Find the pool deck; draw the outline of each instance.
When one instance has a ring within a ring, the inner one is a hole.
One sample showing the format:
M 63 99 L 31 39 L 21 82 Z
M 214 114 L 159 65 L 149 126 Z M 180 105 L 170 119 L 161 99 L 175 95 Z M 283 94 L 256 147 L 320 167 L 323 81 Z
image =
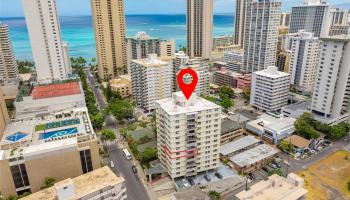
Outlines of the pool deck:
M 88 134 L 94 135 L 93 129 L 88 116 L 86 108 L 73 109 L 75 110 L 64 111 L 57 113 L 38 118 L 34 118 L 29 120 L 19 121 L 10 123 L 5 129 L 3 138 L 1 139 L 0 146 L 5 145 L 10 145 L 16 143 L 22 144 L 19 146 L 27 146 L 45 143 L 53 141 L 57 141 L 79 136 L 90 135 Z M 36 130 L 36 126 L 39 125 L 55 122 L 65 121 L 71 119 L 78 120 L 80 123 L 70 124 L 62 124 L 62 126 L 58 127 L 40 130 Z M 23 137 L 16 140 L 16 135 L 17 133 L 28 135 Z M 48 138 L 43 138 L 43 133 L 52 133 L 52 136 Z M 71 134 L 65 134 L 64 130 L 68 131 L 72 129 Z M 63 113 L 70 114 L 70 116 L 59 115 Z M 74 131 L 76 127 L 77 131 Z M 10 137 L 13 140 L 9 140 Z M 58 134 L 61 130 L 62 132 Z

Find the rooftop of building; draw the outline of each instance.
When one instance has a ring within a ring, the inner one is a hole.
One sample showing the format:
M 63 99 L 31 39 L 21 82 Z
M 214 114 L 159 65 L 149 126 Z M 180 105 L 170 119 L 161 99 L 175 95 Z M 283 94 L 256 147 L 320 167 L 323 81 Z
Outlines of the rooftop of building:
M 74 186 L 74 194 L 68 199 L 77 199 L 82 198 L 92 193 L 100 190 L 106 188 L 115 186 L 124 182 L 124 178 L 116 176 L 109 167 L 106 166 L 95 170 L 72 179 L 70 178 L 59 182 L 54 184 L 54 186 L 49 188 L 32 194 L 28 196 L 23 198 L 23 200 L 57 200 L 57 189 L 63 188 L 67 186 Z
M 221 133 L 225 133 L 230 132 L 241 129 L 241 126 L 238 121 L 234 121 L 230 119 L 226 119 L 228 120 L 223 120 L 221 123 Z
M 197 112 L 210 109 L 221 109 L 221 107 L 216 104 L 198 96 L 194 93 L 192 95 L 188 100 L 185 97 L 182 92 L 174 92 L 172 98 L 166 98 L 155 102 L 166 112 L 170 115 L 174 115 L 188 113 Z
M 289 76 L 289 74 L 284 72 L 279 71 L 278 72 L 277 67 L 273 66 L 268 66 L 267 69 L 266 69 L 259 71 L 253 73 L 255 74 L 266 77 L 275 78 L 279 78 L 287 76 Z
M 258 143 L 260 141 L 253 136 L 246 136 L 241 138 L 240 138 L 229 143 L 221 145 L 220 148 L 220 154 L 225 156 L 238 151 L 246 148 L 253 145 Z
M 298 148 L 305 148 L 309 146 L 310 142 L 311 141 L 297 135 L 293 135 L 291 136 L 290 136 L 284 139 L 284 141 L 285 141 L 292 144 Z
M 295 179 L 296 182 L 303 181 L 298 178 L 294 175 L 292 176 L 288 175 L 289 178 L 285 178 L 275 174 L 268 178 L 268 180 L 263 180 L 250 187 L 250 189 L 246 191 L 245 190 L 237 194 L 236 193 L 236 197 L 241 200 L 252 200 L 271 199 L 275 199 L 292 200 L 299 199 L 304 196 L 308 192 L 300 185 L 293 184 Z M 289 179 L 294 179 L 293 182 Z
M 73 95 L 82 93 L 81 92 L 79 82 L 74 81 L 72 82 L 61 83 L 55 84 L 43 85 L 35 86 L 32 90 L 30 95 L 35 99 L 40 99 L 56 97 Z
M 230 158 L 231 162 L 232 162 L 241 167 L 251 165 L 258 162 L 262 160 L 270 157 L 278 153 L 278 150 L 270 146 L 265 144 L 261 144 L 253 148 L 238 154 L 231 157 Z
M 129 86 L 131 84 L 131 80 L 129 76 L 125 75 L 122 75 L 120 76 L 118 78 L 112 79 L 108 82 L 112 85 L 110 86 Z
M 76 109 L 68 110 L 46 115 L 25 120 L 14 121 L 7 125 L 4 131 L 4 134 L 0 141 L 0 147 L 5 150 L 9 150 L 6 157 L 16 156 L 16 152 L 20 154 L 33 151 L 39 151 L 52 148 L 56 145 L 59 146 L 64 146 L 67 140 L 75 139 L 74 141 L 76 144 L 77 138 L 85 137 L 94 138 L 95 134 L 89 119 L 87 108 L 78 108 Z M 13 146 L 21 147 L 13 150 Z
M 27 82 L 21 85 L 21 86 L 18 93 L 16 101 L 18 102 L 23 101 L 23 98 L 26 97 L 30 96 L 35 100 L 44 99 L 48 99 L 50 98 L 66 96 L 79 94 L 83 93 L 79 82 L 75 80 L 68 80 L 66 81 L 59 82 L 43 85 L 33 85 Z
M 132 62 L 146 67 L 150 67 L 161 66 L 167 65 L 170 63 L 168 62 L 167 62 L 158 57 L 157 58 L 157 54 L 150 54 L 149 53 L 148 58 L 139 59 L 135 60 L 132 60 Z
M 248 125 L 253 127 L 259 130 L 266 128 L 271 130 L 277 132 L 281 131 L 292 126 L 294 126 L 294 121 L 295 123 L 296 119 L 291 117 L 286 117 L 278 116 L 280 117 L 273 116 L 269 114 L 264 114 L 260 116 L 259 117 L 259 118 L 253 121 L 248 122 Z
M 195 186 L 188 189 L 174 193 L 174 194 L 169 195 L 158 198 L 158 200 L 175 200 L 173 199 L 180 200 L 209 200 L 211 199 L 206 192 L 202 191 L 198 186 Z
M 141 32 L 138 32 L 134 35 L 136 36 L 128 37 L 126 38 L 128 39 L 143 40 L 159 40 L 159 38 L 155 37 L 153 37 L 149 35 L 145 32 L 143 31 L 139 31 Z
M 337 35 L 325 37 L 321 37 L 320 40 L 327 41 L 333 41 L 342 42 L 346 42 L 350 41 L 350 34 L 343 34 L 341 35 Z

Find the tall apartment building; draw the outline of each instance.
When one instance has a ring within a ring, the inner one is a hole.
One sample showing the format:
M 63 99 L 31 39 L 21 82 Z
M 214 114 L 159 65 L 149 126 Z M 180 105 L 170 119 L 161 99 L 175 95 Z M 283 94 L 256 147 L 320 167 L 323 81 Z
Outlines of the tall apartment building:
M 97 199 L 120 200 L 124 200 L 127 198 L 126 191 L 126 186 L 125 181 L 123 177 L 116 176 L 114 172 L 107 166 L 104 167 L 85 174 L 81 175 L 75 178 L 70 178 L 56 183 L 51 187 L 35 193 L 30 195 L 23 198 L 23 200 L 64 200 L 71 199 L 69 200 L 90 199 Z
M 158 38 L 153 37 L 149 36 L 146 32 L 139 32 L 133 37 L 128 37 L 127 40 L 127 49 L 128 67 L 130 64 L 131 60 L 147 58 L 148 54 L 156 54 L 159 56 L 157 57 L 165 58 L 169 58 L 175 55 L 175 41 L 173 40 L 161 40 Z
M 189 60 L 189 57 L 184 53 L 186 52 L 180 51 L 174 54 L 175 56 L 175 58 L 173 62 L 174 62 L 174 68 L 176 68 L 178 70 L 180 66 L 187 65 Z
M 270 66 L 275 65 L 276 56 L 278 40 L 278 35 L 280 23 L 281 7 L 281 0 L 247 0 L 247 5 L 245 21 L 244 49 L 243 67 L 241 70 L 245 72 L 253 72 L 263 70 Z
M 4 131 L 6 126 L 10 121 L 9 115 L 8 112 L 6 105 L 6 104 L 2 90 L 1 86 L 0 89 L 0 138 L 2 138 L 3 132 Z
M 281 15 L 280 24 L 280 28 L 289 28 L 290 22 L 291 13 L 287 12 L 282 12 Z
M 241 48 L 245 47 L 244 46 L 244 38 L 245 32 L 244 34 L 245 28 L 246 10 L 246 3 L 249 1 L 245 0 L 236 0 L 236 9 L 235 13 L 234 36 L 234 44 L 236 45 L 240 45 Z
M 176 78 L 177 73 L 178 75 L 179 70 L 186 68 L 190 68 L 192 69 L 197 73 L 198 77 L 198 82 L 196 87 L 194 91 L 196 94 L 201 95 L 208 96 L 210 92 L 210 79 L 209 64 L 204 61 L 201 59 L 191 59 L 188 61 L 188 65 L 183 65 L 178 68 L 177 69 L 174 77 Z M 189 75 L 185 75 L 184 78 L 185 81 L 192 82 L 192 77 Z M 180 91 L 176 81 L 177 90 L 175 91 Z
M 333 123 L 337 123 L 341 121 L 348 120 L 350 91 L 350 86 L 349 82 L 350 78 L 350 35 L 344 36 L 336 36 L 321 38 L 320 55 L 314 91 L 311 105 L 311 109 L 313 113 L 318 115 L 323 122 L 328 124 Z
M 221 107 L 194 94 L 187 100 L 181 92 L 175 92 L 172 97 L 163 99 L 156 102 L 156 114 L 157 138 L 157 142 L 158 156 L 161 163 L 172 179 L 179 177 L 186 177 L 195 175 L 201 172 L 218 168 L 219 164 L 219 155 L 221 124 Z
M 186 18 L 187 22 L 187 55 L 192 58 L 199 57 L 205 59 L 210 59 L 212 51 L 212 45 L 213 39 L 212 41 L 213 23 L 213 0 L 187 0 L 187 14 Z
M 96 45 L 96 50 L 98 66 L 98 71 L 99 75 L 102 80 L 107 81 L 118 76 L 118 75 L 122 75 L 127 73 L 127 58 L 125 38 L 125 26 L 124 4 L 124 0 L 91 0 L 92 12 Z
M 267 69 L 253 73 L 252 78 L 251 93 L 250 104 L 255 107 L 261 110 L 266 111 L 276 111 L 287 105 L 288 101 L 289 90 L 290 80 L 290 76 L 288 73 L 277 71 L 277 68 L 273 66 L 269 66 Z
M 305 0 L 303 5 L 296 6 L 292 7 L 291 20 L 290 22 L 289 33 L 296 33 L 300 30 L 305 30 L 303 31 L 315 33 L 314 34 L 315 37 L 319 37 L 327 33 L 327 18 L 329 10 L 329 4 L 324 0 Z
M 278 51 L 276 61 L 276 66 L 278 70 L 278 71 L 287 72 L 288 74 L 289 70 L 289 67 L 291 55 L 290 51 L 283 50 L 279 50 L 281 51 Z
M 314 34 L 309 32 L 305 32 L 302 30 L 297 33 L 288 35 L 289 42 L 289 50 L 291 54 L 289 66 L 289 73 L 291 76 L 291 84 L 297 87 L 298 90 L 305 92 L 312 92 L 314 85 L 317 68 L 319 56 L 319 42 L 318 38 L 313 36 Z
M 350 11 L 337 8 L 331 8 L 330 11 L 328 18 L 332 20 L 328 20 L 329 22 L 328 27 L 329 25 L 329 36 L 340 35 L 346 34 L 344 35 L 350 34 L 350 17 L 349 13 Z
M 65 58 L 64 51 L 62 45 L 61 33 L 56 4 L 56 0 L 23 0 L 23 7 L 31 45 L 37 76 L 38 82 L 51 82 L 54 80 L 65 80 L 68 75 L 66 64 L 65 61 L 69 58 Z
M 36 117 L 18 120 L 14 120 L 6 126 L 3 137 L 0 142 L 0 177 L 1 175 L 0 189 L 5 198 L 11 195 L 19 195 L 25 192 L 36 192 L 40 190 L 44 182 L 46 177 L 51 177 L 58 181 L 76 177 L 94 170 L 100 168 L 99 149 L 98 140 L 96 135 L 93 130 L 86 107 L 61 111 L 54 114 L 47 114 Z
M 137 106 L 142 109 L 146 112 L 152 112 L 155 108 L 155 101 L 165 98 L 171 97 L 172 92 L 174 88 L 172 79 L 173 81 L 174 71 L 173 66 L 171 62 L 162 61 L 158 58 L 156 54 L 150 54 L 148 58 L 136 60 L 132 60 L 130 68 L 131 70 L 132 92 L 133 99 L 135 100 Z
M 18 69 L 14 54 L 10 37 L 9 32 L 8 25 L 0 23 L 0 80 L 2 81 L 10 79 L 18 78 Z

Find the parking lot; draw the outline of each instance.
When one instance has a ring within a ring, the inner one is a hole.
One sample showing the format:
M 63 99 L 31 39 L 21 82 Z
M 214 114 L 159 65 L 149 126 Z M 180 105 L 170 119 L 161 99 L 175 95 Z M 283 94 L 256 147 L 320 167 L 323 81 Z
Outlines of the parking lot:
M 295 158 L 298 159 L 304 159 L 320 152 L 329 147 L 332 143 L 331 141 L 322 138 L 320 139 L 311 139 L 308 148 L 305 149 L 304 152 L 298 153 L 295 154 Z

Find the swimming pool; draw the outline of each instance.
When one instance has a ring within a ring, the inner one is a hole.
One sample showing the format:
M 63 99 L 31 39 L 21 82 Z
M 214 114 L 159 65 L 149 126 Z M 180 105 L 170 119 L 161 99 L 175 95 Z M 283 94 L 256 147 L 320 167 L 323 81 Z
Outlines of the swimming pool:
M 40 139 L 47 139 L 59 137 L 75 134 L 78 132 L 77 128 L 69 128 L 67 129 L 60 130 L 44 133 L 43 132 L 40 136 Z
M 6 137 L 7 140 L 12 142 L 16 142 L 27 136 L 28 135 L 20 132 L 16 132 L 18 133 L 15 133 Z

